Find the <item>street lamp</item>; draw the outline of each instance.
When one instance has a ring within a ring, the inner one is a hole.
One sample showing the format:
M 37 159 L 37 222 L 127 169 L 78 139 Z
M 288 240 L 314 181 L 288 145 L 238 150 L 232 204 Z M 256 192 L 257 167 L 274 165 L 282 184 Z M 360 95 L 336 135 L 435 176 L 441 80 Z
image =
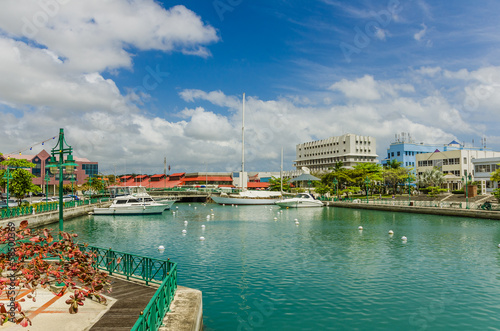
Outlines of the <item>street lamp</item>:
M 66 173 L 71 175 L 74 171 L 76 166 L 79 166 L 74 161 L 72 154 L 73 148 L 67 144 L 64 138 L 64 130 L 62 127 L 60 130 L 58 143 L 56 145 L 51 151 L 51 156 L 50 161 L 48 167 L 51 173 L 55 175 L 59 171 L 59 231 L 62 232 L 63 230 L 63 167 L 65 167 Z M 67 158 L 64 162 L 64 155 L 67 154 Z M 56 161 L 56 156 L 58 157 Z
M 466 183 L 465 184 L 465 188 L 466 204 L 466 209 L 469 209 L 468 192 L 468 183 L 472 181 L 472 177 L 470 173 L 469 173 L 467 177 L 467 172 L 464 180 L 464 176 L 462 176 L 462 182 Z
M 46 173 L 45 178 L 46 184 L 45 199 L 47 203 L 48 200 L 48 186 L 50 179 L 50 177 L 48 173 Z
M 368 176 L 367 176 L 364 182 L 365 182 L 366 188 L 366 199 L 367 203 L 369 203 L 368 198 L 368 186 L 370 182 L 370 180 Z
M 13 176 L 10 174 L 9 170 L 9 166 L 7 165 L 6 173 L 4 174 L 3 179 L 6 179 L 7 181 L 6 192 L 7 206 L 7 210 L 9 207 L 9 183 L 12 178 L 13 180 Z
M 74 181 L 75 183 L 74 172 L 71 176 L 72 190 L 72 195 L 74 195 Z
M 333 184 L 335 187 L 335 194 L 336 198 L 338 196 L 337 193 L 337 188 L 338 182 L 336 178 L 333 179 Z
M 411 178 L 409 175 L 407 179 L 408 183 L 408 187 L 409 203 L 409 207 L 411 204 L 411 185 L 410 187 L 411 183 Z

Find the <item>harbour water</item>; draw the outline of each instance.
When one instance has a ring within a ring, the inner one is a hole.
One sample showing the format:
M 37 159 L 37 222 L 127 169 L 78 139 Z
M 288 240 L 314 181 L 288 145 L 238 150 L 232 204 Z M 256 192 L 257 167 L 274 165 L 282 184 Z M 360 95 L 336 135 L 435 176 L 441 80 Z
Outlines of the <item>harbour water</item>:
M 65 222 L 65 230 L 78 233 L 80 240 L 96 246 L 158 258 L 170 258 L 179 264 L 179 284 L 203 291 L 204 330 L 500 330 L 500 324 L 500 229 L 499 221 L 336 208 L 284 209 L 268 206 L 220 206 L 213 204 L 175 204 L 173 210 L 158 216 L 86 216 Z M 156 248 L 162 244 L 166 252 L 160 253 Z M 389 230 L 395 231 L 393 237 L 388 234 Z M 402 236 L 409 238 L 406 242 L 401 241 Z

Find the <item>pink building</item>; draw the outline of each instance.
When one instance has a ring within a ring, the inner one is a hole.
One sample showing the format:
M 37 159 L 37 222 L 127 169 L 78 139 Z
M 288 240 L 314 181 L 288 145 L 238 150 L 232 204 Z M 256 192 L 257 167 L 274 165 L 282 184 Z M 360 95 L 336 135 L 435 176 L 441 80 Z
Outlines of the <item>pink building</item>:
M 53 194 L 55 191 L 55 187 L 59 184 L 58 173 L 55 178 L 46 167 L 48 164 L 50 159 L 50 155 L 47 151 L 43 150 L 35 155 L 4 154 L 3 156 L 0 156 L 0 162 L 8 158 L 17 159 L 25 159 L 35 164 L 34 168 L 26 169 L 36 176 L 33 180 L 33 184 L 40 186 L 45 194 L 46 181 L 45 180 L 46 173 L 50 175 L 50 181 L 48 182 L 49 188 L 49 194 Z M 72 183 L 70 178 L 74 177 L 74 185 L 81 185 L 87 182 L 88 177 L 96 177 L 98 173 L 98 162 L 92 162 L 85 158 L 81 158 L 74 156 L 74 162 L 79 165 L 76 167 L 73 175 L 64 174 L 63 183 L 64 185 Z

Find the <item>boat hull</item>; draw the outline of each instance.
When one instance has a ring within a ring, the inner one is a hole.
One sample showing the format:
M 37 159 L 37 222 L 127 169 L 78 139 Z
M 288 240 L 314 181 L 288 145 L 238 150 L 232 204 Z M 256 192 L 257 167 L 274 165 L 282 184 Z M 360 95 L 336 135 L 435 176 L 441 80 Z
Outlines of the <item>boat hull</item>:
M 285 200 L 281 200 L 274 203 L 282 208 L 307 208 L 318 207 L 322 207 L 324 206 L 322 202 L 315 200 L 311 201 L 294 199 L 289 199 Z
M 97 208 L 94 209 L 94 214 L 97 215 L 140 215 L 159 214 L 163 213 L 164 210 L 166 210 L 164 205 L 146 206 L 133 206 L 119 207 Z
M 221 204 L 232 205 L 274 205 L 275 203 L 276 202 L 280 200 L 280 198 L 246 198 L 226 197 L 216 196 L 212 196 L 212 200 L 217 203 L 223 205 Z
M 164 210 L 168 210 L 171 209 L 172 205 L 177 201 L 175 200 L 156 200 L 156 203 L 160 204 L 164 206 Z

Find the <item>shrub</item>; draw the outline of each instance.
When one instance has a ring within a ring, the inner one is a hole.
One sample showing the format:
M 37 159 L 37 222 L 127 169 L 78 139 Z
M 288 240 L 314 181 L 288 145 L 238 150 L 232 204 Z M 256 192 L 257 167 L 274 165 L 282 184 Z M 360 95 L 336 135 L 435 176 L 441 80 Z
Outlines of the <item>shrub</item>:
M 99 301 L 106 302 L 105 298 L 101 294 L 105 287 L 109 286 L 108 275 L 94 267 L 96 255 L 91 252 L 82 252 L 73 240 L 77 235 L 64 232 L 59 233 L 61 239 L 55 241 L 49 229 L 43 229 L 33 230 L 28 228 L 28 222 L 23 220 L 17 230 L 13 222 L 0 229 L 0 244 L 3 249 L 0 253 L 0 270 L 7 273 L 7 277 L 0 277 L 0 293 L 6 291 L 8 298 L 8 308 L 5 304 L 0 307 L 0 326 L 8 320 L 25 327 L 32 324 L 20 305 L 25 299 L 17 299 L 20 291 L 27 288 L 30 292 L 27 298 L 35 301 L 37 287 L 47 288 L 52 284 L 64 284 L 57 295 L 61 296 L 70 288 L 74 289 L 74 295 L 65 302 L 69 305 L 69 313 L 73 314 L 78 312 L 78 307 L 83 305 L 85 298 L 94 297 Z M 51 257 L 53 261 L 48 261 L 46 257 Z M 80 286 L 76 286 L 77 281 Z

